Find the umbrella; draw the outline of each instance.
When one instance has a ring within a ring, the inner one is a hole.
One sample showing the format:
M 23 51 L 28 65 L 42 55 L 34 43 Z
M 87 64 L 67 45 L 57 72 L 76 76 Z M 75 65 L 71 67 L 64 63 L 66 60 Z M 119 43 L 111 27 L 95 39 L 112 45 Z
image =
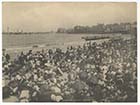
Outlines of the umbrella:
M 81 81 L 77 81 L 73 84 L 72 88 L 73 88 L 77 91 L 82 91 L 80 90 L 86 89 L 87 86 L 85 82 Z
M 41 86 L 40 89 L 40 93 L 43 95 L 47 94 L 47 92 L 49 89 L 48 85 L 45 84 Z
M 39 99 L 39 101 L 44 102 L 51 101 L 51 96 L 52 92 L 50 90 L 48 85 L 45 84 L 41 86 L 40 89 L 40 93 L 38 97 Z
M 98 80 L 97 77 L 93 76 L 88 79 L 88 83 L 92 85 L 97 84 L 98 84 Z
M 3 91 L 3 99 L 8 98 L 10 95 L 11 90 L 10 89 L 8 86 L 6 86 L 1 89 L 3 89 L 2 93 Z
M 79 76 L 81 80 L 86 80 L 88 77 L 88 73 L 87 73 L 83 71 L 83 72 L 80 73 Z

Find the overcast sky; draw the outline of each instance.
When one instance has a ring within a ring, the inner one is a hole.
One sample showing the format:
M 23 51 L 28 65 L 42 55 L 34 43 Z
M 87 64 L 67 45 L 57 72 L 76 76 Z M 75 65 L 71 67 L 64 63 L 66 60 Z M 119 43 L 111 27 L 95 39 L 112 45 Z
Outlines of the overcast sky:
M 17 31 L 15 30 L 21 29 L 25 31 L 46 31 L 55 30 L 59 27 L 63 27 L 68 28 L 72 27 L 75 25 L 87 25 L 91 26 L 99 23 L 103 23 L 108 24 L 106 23 L 125 22 L 132 22 L 136 21 L 136 3 L 31 3 L 27 2 L 29 3 L 3 3 L 2 6 L 2 12 L 3 30 L 7 31 L 7 27 L 9 27 L 11 31 Z

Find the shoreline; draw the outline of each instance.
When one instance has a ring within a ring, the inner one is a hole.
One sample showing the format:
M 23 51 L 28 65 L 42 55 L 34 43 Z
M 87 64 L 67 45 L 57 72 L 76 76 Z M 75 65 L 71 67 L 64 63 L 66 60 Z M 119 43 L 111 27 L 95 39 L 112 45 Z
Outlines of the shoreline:
M 89 42 L 87 41 L 82 41 L 78 42 L 79 41 L 75 42 L 71 42 L 63 43 L 53 44 L 47 45 L 43 44 L 37 45 L 37 47 L 30 46 L 24 47 L 18 47 L 8 48 L 4 48 L 2 49 L 6 49 L 6 53 L 7 53 L 11 56 L 11 60 L 12 60 L 18 55 L 22 52 L 26 53 L 30 50 L 34 51 L 32 52 L 41 51 L 42 49 L 46 50 L 50 49 L 55 50 L 57 48 L 59 48 L 63 50 L 64 51 L 68 48 L 66 47 L 72 46 L 76 47 L 80 45 L 81 46 L 85 43 Z M 92 42 L 101 43 L 105 41 L 108 41 L 110 39 L 104 39 L 100 40 L 94 40 L 90 42 Z
M 80 45 L 81 46 L 85 43 L 89 42 L 84 40 L 80 38 L 79 39 L 70 41 L 66 42 L 68 41 L 60 41 L 60 42 L 58 41 L 51 43 L 35 44 L 37 43 L 33 44 L 32 44 L 28 46 L 20 46 L 18 45 L 10 47 L 10 46 L 7 48 L 3 47 L 1 48 L 6 49 L 6 53 L 8 53 L 11 57 L 12 60 L 14 58 L 22 52 L 26 53 L 30 50 L 34 51 L 33 52 L 37 51 L 41 51 L 42 49 L 46 50 L 50 49 L 55 50 L 53 49 L 59 48 L 63 50 L 64 52 L 68 46 L 73 46 L 75 47 Z M 133 35 L 129 35 L 130 34 L 126 35 L 121 35 L 121 38 L 126 39 L 130 39 L 134 36 Z M 92 40 L 91 42 L 101 43 L 105 41 L 107 41 L 110 39 L 102 39 L 100 40 Z M 111 34 L 109 35 L 108 34 L 103 36 L 108 36 L 111 38 L 114 38 L 120 36 L 119 34 L 113 35 Z M 97 34 L 96 36 L 98 36 Z

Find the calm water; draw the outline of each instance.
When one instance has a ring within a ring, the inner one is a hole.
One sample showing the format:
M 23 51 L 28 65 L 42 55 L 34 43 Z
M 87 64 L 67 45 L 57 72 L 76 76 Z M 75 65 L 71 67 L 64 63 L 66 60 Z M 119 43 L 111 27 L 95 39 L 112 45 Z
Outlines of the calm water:
M 73 45 L 74 46 L 81 45 L 86 42 L 84 41 L 86 40 L 81 39 L 81 37 L 86 36 L 97 36 L 96 34 L 92 35 L 94 34 L 61 34 L 51 33 L 49 34 L 33 34 L 29 35 L 25 34 L 16 35 L 12 34 L 14 35 L 8 35 L 4 34 L 2 38 L 3 44 L 3 48 L 6 48 L 7 53 L 9 53 L 11 57 L 11 59 L 13 59 L 19 54 L 20 54 L 21 51 L 26 52 L 30 50 L 37 51 L 41 51 L 43 49 L 51 49 L 60 48 L 64 50 L 68 47 L 67 46 Z M 118 34 L 104 34 L 105 37 L 106 36 L 118 36 Z M 122 35 L 124 36 L 122 37 L 131 38 L 131 35 Z M 97 40 L 96 42 L 100 43 L 101 42 L 105 41 L 105 39 L 103 40 Z M 33 45 L 38 45 L 39 47 L 37 48 L 33 48 Z M 98 36 L 102 36 L 104 35 L 102 34 L 103 35 L 99 35 Z
M 36 34 L 26 35 L 28 34 L 17 35 L 11 34 L 13 35 L 3 35 L 3 48 L 19 47 L 27 47 L 35 45 L 44 45 L 42 44 L 48 45 L 61 44 L 66 43 L 79 42 L 81 41 L 82 43 L 83 39 L 82 41 L 81 37 L 86 35 L 82 34 L 84 35 L 67 34 L 68 35 L 64 34 L 60 34 L 53 33 L 49 34 Z
M 3 48 L 10 49 L 16 48 L 31 47 L 34 45 L 41 45 L 39 46 L 43 45 L 47 46 L 60 45 L 65 45 L 63 44 L 68 45 L 75 44 L 77 45 L 81 43 L 84 43 L 84 40 L 80 38 L 83 36 L 97 36 L 97 34 L 70 34 L 60 34 L 54 33 L 50 33 L 48 34 L 29 34 L 31 35 L 24 34 L 20 35 L 22 34 L 17 35 L 11 34 L 13 35 L 8 35 L 4 34 L 3 37 Z M 115 35 L 109 34 L 104 34 L 104 36 L 113 36 Z M 119 34 L 115 34 L 116 37 Z

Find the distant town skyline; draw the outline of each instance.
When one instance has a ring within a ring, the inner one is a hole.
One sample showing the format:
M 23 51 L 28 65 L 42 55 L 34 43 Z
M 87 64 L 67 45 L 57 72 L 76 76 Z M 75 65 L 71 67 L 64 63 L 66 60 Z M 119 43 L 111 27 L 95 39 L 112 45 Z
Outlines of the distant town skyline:
M 98 2 L 94 3 L 93 2 L 89 3 L 62 3 L 47 3 L 43 2 L 33 3 L 30 2 L 26 3 L 13 3 L 3 2 L 2 7 L 2 26 L 4 31 L 7 31 L 7 29 L 10 31 L 15 31 L 22 30 L 28 32 L 38 32 L 55 31 L 60 27 L 70 28 L 76 25 L 91 26 L 100 23 L 108 24 L 126 22 L 134 22 L 137 20 L 136 17 L 137 12 L 136 9 L 136 3 L 116 3 L 96 3 Z

